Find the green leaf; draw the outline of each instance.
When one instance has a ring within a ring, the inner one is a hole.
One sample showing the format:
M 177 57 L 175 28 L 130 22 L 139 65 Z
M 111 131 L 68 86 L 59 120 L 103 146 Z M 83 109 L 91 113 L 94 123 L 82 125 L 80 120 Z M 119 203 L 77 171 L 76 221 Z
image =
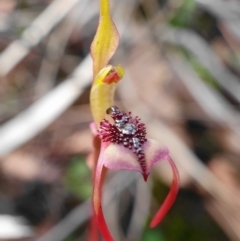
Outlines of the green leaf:
M 143 237 L 142 237 L 141 241 L 165 241 L 165 240 L 162 234 L 161 230 L 157 229 L 147 229 L 144 233 Z
M 184 0 L 182 6 L 180 7 L 175 15 L 170 22 L 173 26 L 180 27 L 184 27 L 188 26 L 191 21 L 192 17 L 193 14 L 196 7 L 196 3 L 195 0 Z
M 69 165 L 67 169 L 66 174 L 64 180 L 65 187 L 71 192 L 78 197 L 85 200 L 85 199 L 90 198 L 92 192 L 91 175 L 90 171 L 86 164 L 84 159 L 79 157 L 74 159 L 73 160 Z

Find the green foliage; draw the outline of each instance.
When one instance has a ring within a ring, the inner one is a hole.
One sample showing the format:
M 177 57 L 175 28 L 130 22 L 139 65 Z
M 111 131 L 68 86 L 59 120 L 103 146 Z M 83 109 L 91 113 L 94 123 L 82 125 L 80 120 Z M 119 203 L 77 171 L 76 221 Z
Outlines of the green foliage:
M 141 240 L 142 241 L 166 241 L 166 240 L 163 236 L 161 230 L 162 229 L 153 229 L 147 228 L 149 229 L 145 230 L 145 232 Z
M 92 191 L 91 177 L 91 173 L 85 162 L 84 158 L 80 157 L 75 157 L 71 162 L 68 167 L 66 171 L 66 174 L 64 179 L 64 183 L 67 189 L 79 198 L 84 199 L 90 198 Z
M 72 235 L 70 236 L 63 240 L 66 241 L 75 241 L 77 239 Z
M 189 25 L 191 21 L 193 13 L 195 9 L 196 5 L 195 0 L 184 0 L 182 5 L 178 10 L 177 12 L 172 19 L 171 18 L 170 24 L 177 27 L 185 27 Z
M 180 51 L 181 53 L 185 58 L 197 74 L 207 85 L 215 89 L 220 90 L 220 87 L 216 80 L 208 69 L 207 69 L 190 53 L 185 49 L 182 48 Z
M 204 82 L 210 86 L 216 89 L 220 89 L 220 88 L 214 77 L 212 75 L 199 61 L 194 58 L 190 58 L 189 61 L 191 65 L 195 71 Z

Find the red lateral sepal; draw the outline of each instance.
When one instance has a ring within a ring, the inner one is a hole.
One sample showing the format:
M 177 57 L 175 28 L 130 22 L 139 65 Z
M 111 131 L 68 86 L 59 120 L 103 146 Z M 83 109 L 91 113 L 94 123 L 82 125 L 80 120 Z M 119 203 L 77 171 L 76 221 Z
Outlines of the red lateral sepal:
M 179 188 L 179 181 L 180 183 L 179 174 L 176 166 L 170 157 L 168 157 L 167 161 L 168 161 L 171 167 L 173 175 L 173 178 L 170 190 L 166 198 L 161 206 L 153 218 L 150 224 L 150 227 L 153 228 L 159 224 L 163 219 L 166 215 L 172 206 L 177 196 Z
M 104 178 L 107 170 L 104 166 L 104 162 L 103 155 L 104 151 L 108 145 L 108 143 L 102 143 L 101 150 L 98 162 L 96 169 L 94 184 L 93 197 L 93 203 L 95 215 L 100 231 L 104 239 L 104 240 L 109 241 L 114 241 L 114 240 L 107 226 L 103 213 L 101 202 L 101 195 Z

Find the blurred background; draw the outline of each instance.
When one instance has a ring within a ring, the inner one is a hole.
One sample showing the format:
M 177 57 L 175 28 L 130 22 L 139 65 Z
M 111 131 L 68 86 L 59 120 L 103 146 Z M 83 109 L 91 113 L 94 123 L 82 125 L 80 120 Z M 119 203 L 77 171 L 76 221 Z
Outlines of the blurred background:
M 167 194 L 171 183 L 172 172 L 166 163 L 160 163 L 154 168 L 148 183 L 144 183 L 140 175 L 127 172 L 110 172 L 104 187 L 104 212 L 111 230 L 116 240 L 127 241 L 240 241 L 240 235 L 240 94 L 240 0 L 111 0 L 113 17 L 121 36 L 120 45 L 111 63 L 124 65 L 126 75 L 117 89 L 116 105 L 141 117 L 147 126 L 148 136 L 157 140 L 170 148 L 171 155 L 179 169 L 181 181 L 180 191 L 174 206 L 161 224 L 153 230 L 148 228 L 149 222 Z M 88 127 L 92 119 L 89 104 L 89 92 L 92 79 L 92 64 L 89 54 L 89 48 L 97 27 L 99 4 L 97 0 L 0 0 L 0 195 L 0 240 L 74 241 L 89 240 L 89 221 L 92 213 L 90 202 L 92 188 L 91 173 L 86 160 L 92 149 L 92 137 Z

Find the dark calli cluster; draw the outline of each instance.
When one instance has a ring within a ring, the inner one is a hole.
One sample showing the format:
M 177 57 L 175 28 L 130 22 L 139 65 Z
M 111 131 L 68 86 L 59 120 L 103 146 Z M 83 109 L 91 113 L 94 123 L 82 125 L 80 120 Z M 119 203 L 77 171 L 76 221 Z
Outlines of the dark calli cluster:
M 104 119 L 104 120 L 100 122 L 99 135 L 103 142 L 110 142 L 122 145 L 127 148 L 133 151 L 137 156 L 138 160 L 143 172 L 143 175 L 147 177 L 146 172 L 146 166 L 145 155 L 142 146 L 147 140 L 146 137 L 146 129 L 145 124 L 141 123 L 139 117 L 132 117 L 130 111 L 128 114 L 124 112 L 119 110 L 117 106 L 113 106 L 107 109 L 107 114 L 111 115 L 112 119 L 114 120 L 114 124 L 111 124 L 108 120 Z

